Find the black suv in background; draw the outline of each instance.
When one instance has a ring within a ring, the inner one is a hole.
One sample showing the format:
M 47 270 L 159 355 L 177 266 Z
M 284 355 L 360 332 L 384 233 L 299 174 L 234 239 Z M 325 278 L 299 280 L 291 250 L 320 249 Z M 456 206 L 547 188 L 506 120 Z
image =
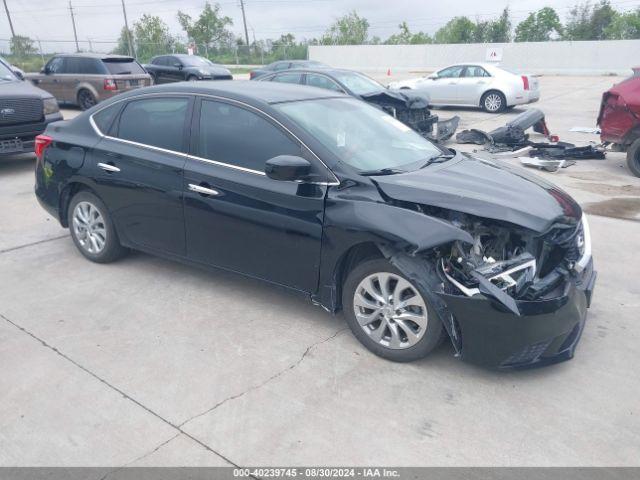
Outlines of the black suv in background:
M 151 76 L 155 84 L 185 81 L 210 80 L 233 80 L 231 72 L 224 66 L 216 64 L 205 58 L 195 55 L 176 54 L 172 55 L 164 55 L 153 57 L 150 64 L 142 65 Z
M 56 99 L 48 93 L 18 78 L 9 64 L 0 57 L 0 156 L 34 151 L 35 137 L 43 132 L 48 124 L 62 119 Z

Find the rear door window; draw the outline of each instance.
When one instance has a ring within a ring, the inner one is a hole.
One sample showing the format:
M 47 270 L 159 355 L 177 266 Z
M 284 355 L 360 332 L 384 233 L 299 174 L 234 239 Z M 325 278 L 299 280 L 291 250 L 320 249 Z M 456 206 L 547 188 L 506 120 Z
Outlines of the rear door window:
M 446 68 L 438 72 L 438 74 L 437 74 L 439 78 L 456 78 L 460 77 L 461 74 L 465 67 L 463 66 L 454 66 L 452 67 Z
M 115 118 L 122 107 L 121 103 L 116 103 L 99 111 L 92 116 L 93 121 L 100 132 L 104 135 L 109 135 L 110 133 L 111 127 Z
M 483 67 L 477 66 L 469 65 L 471 66 L 467 66 L 464 75 L 466 77 L 488 77 L 489 75 Z
M 145 71 L 138 62 L 132 59 L 123 59 L 125 60 L 117 59 L 103 59 L 102 61 L 106 68 L 109 73 L 115 75 L 138 74 L 145 74 Z
M 172 97 L 168 98 L 156 98 L 131 101 L 125 106 L 119 120 L 117 137 L 121 139 L 178 152 L 186 152 L 184 138 L 185 126 L 189 109 L 190 98 L 185 97 Z
M 273 68 L 274 71 L 280 71 L 288 69 L 290 64 L 289 62 L 279 62 L 275 64 Z

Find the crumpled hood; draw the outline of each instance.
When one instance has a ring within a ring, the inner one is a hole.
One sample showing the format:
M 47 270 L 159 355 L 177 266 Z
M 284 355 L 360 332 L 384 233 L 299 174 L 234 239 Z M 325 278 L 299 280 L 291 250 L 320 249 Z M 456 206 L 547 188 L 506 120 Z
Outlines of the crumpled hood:
M 542 179 L 505 163 L 477 159 L 458 154 L 455 158 L 442 164 L 435 164 L 419 170 L 402 174 L 372 177 L 386 195 L 397 200 L 433 206 L 512 223 L 539 232 L 544 232 L 555 222 L 567 216 L 579 220 L 582 213 L 580 207 L 567 193 Z
M 402 92 L 388 89 L 371 94 L 361 96 L 365 101 L 385 105 L 390 105 L 402 106 L 414 109 L 419 109 L 428 108 L 429 104 L 429 98 L 424 94 L 413 92 Z

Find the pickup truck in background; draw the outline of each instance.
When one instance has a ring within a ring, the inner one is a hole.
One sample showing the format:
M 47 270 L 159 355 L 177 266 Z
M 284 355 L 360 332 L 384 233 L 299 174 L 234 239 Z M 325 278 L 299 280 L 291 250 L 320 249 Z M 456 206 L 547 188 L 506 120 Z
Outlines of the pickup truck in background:
M 148 72 L 155 84 L 167 83 L 185 81 L 212 80 L 232 80 L 233 77 L 229 69 L 221 65 L 216 64 L 205 58 L 195 55 L 176 54 L 172 55 L 162 55 L 151 58 L 151 63 L 143 65 L 144 69 Z

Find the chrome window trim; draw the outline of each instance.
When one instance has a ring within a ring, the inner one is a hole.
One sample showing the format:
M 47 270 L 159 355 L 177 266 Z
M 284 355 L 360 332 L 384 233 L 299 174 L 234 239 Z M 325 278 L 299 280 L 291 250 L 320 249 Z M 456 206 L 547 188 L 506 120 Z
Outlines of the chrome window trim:
M 93 129 L 99 137 L 120 142 L 127 144 L 165 153 L 173 154 L 178 156 L 233 169 L 247 173 L 266 176 L 265 172 L 259 171 L 236 165 L 203 158 L 198 156 L 141 143 L 110 136 L 105 134 L 99 129 L 94 120 L 93 116 L 105 109 L 124 101 L 131 101 L 135 99 L 158 96 L 188 96 L 209 98 L 239 105 L 249 109 L 265 116 L 273 121 L 295 139 L 310 152 L 331 175 L 335 181 L 325 182 L 305 182 L 305 183 L 330 186 L 335 186 L 340 185 L 339 180 L 330 168 L 298 137 L 279 121 L 272 116 L 260 109 L 244 102 L 229 98 L 215 95 L 199 93 L 175 92 L 163 92 L 161 93 L 147 93 L 117 100 L 93 112 L 89 117 L 89 122 Z

